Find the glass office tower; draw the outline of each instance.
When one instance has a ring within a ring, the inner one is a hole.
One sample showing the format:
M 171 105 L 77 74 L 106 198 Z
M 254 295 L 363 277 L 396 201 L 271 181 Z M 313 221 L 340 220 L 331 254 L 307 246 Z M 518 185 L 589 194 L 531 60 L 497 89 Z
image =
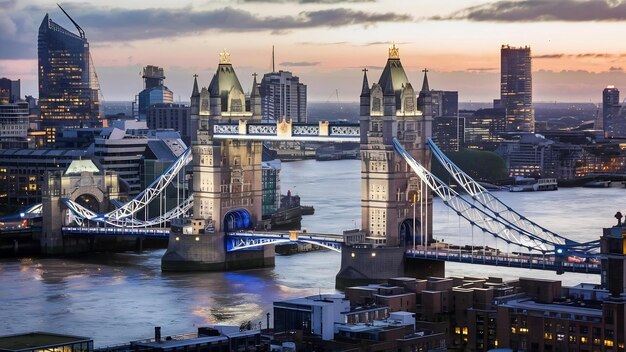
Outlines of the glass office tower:
M 523 47 L 517 48 L 506 45 L 501 46 L 501 102 L 506 114 L 506 131 L 517 132 L 534 132 L 534 111 L 532 103 L 532 82 L 531 59 L 531 51 L 529 47 Z
M 77 28 L 78 35 L 73 33 L 54 22 L 46 14 L 39 28 L 38 44 L 39 103 L 41 112 L 42 126 L 47 132 L 47 142 L 54 142 L 56 131 L 64 127 L 97 127 L 102 125 L 100 106 L 100 92 L 98 80 L 92 62 L 89 49 L 89 44 L 82 29 L 67 13 L 63 11 Z

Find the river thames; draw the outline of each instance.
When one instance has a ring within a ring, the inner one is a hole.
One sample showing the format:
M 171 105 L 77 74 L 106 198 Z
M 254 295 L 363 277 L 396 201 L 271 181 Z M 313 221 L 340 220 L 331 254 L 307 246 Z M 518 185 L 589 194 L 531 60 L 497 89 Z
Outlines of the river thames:
M 336 252 L 323 251 L 276 257 L 276 268 L 220 273 L 161 273 L 160 258 L 164 250 L 139 253 L 98 254 L 68 259 L 31 258 L 0 261 L 0 335 L 40 330 L 93 337 L 96 346 L 114 345 L 151 336 L 154 326 L 162 326 L 164 336 L 194 331 L 197 326 L 215 323 L 238 324 L 249 321 L 265 323 L 265 314 L 271 311 L 272 301 L 319 293 L 334 292 L 334 278 L 339 268 L 340 258 Z M 303 226 L 313 232 L 336 233 L 360 226 L 360 160 L 318 162 L 310 160 L 282 164 L 281 181 L 282 194 L 289 190 L 301 196 L 303 204 L 315 206 L 315 215 L 304 217 Z M 576 240 L 585 241 L 598 239 L 603 228 L 615 224 L 614 214 L 619 209 L 624 213 L 623 201 L 626 191 L 623 187 L 601 189 L 575 188 L 548 192 L 520 193 L 498 192 L 497 196 L 512 207 L 545 227 Z M 511 279 L 521 276 L 560 279 L 567 285 L 583 282 L 599 283 L 599 275 L 569 274 L 558 276 L 551 272 L 448 263 L 447 275 L 496 276 Z M 435 236 L 450 243 L 470 243 L 472 230 L 435 198 L 433 231 Z M 482 235 L 475 231 L 474 244 L 483 241 Z M 489 245 L 498 245 L 490 239 L 484 238 Z

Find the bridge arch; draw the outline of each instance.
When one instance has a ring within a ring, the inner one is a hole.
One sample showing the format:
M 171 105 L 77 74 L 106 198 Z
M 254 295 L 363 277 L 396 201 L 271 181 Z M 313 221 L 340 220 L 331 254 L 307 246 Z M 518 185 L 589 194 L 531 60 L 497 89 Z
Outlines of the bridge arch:
M 232 210 L 226 213 L 223 220 L 223 229 L 225 233 L 226 233 L 244 230 L 250 230 L 254 228 L 254 226 L 251 215 L 246 209 L 241 208 Z
M 97 197 L 89 193 L 83 193 L 78 196 L 74 200 L 76 203 L 93 212 L 96 213 L 100 212 L 100 202 Z
M 421 222 L 417 219 L 415 219 L 415 230 L 413 227 L 413 218 L 408 218 L 400 223 L 399 228 L 399 243 L 404 243 L 406 246 L 413 245 L 414 237 L 413 237 L 415 232 L 415 244 L 420 245 L 422 240 L 420 230 L 421 226 Z

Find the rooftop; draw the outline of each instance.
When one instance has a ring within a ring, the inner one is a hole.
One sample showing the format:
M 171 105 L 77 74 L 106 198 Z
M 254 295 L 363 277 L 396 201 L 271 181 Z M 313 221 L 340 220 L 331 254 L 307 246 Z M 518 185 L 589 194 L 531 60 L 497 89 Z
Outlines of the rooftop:
M 87 152 L 85 150 L 67 149 L 6 149 L 4 150 L 0 150 L 0 157 L 7 156 L 12 156 L 17 157 L 21 156 L 28 157 L 61 157 L 72 158 L 80 156 L 84 156 Z
M 200 337 L 180 339 L 170 339 L 172 340 L 163 339 L 160 341 L 146 341 L 134 342 L 133 345 L 137 346 L 154 348 L 163 349 L 168 348 L 168 349 L 187 346 L 192 345 L 196 345 L 213 342 L 228 340 L 228 336 L 208 336 L 206 337 Z
M 0 351 L 18 351 L 36 349 L 40 349 L 46 347 L 51 347 L 76 343 L 89 342 L 93 341 L 89 338 L 69 335 L 65 335 L 42 332 L 33 332 L 29 333 L 5 336 L 0 337 Z
M 564 313 L 578 315 L 583 315 L 602 318 L 602 310 L 598 307 L 593 307 L 596 305 L 591 302 L 582 301 L 578 303 L 574 302 L 548 303 L 546 304 L 537 302 L 529 298 L 517 298 L 519 299 L 514 299 L 502 304 L 502 306 L 519 309 L 539 311 L 543 312 L 543 314 L 549 314 L 550 312 L 559 313 Z
M 100 171 L 98 167 L 92 161 L 87 159 L 87 160 L 73 160 L 67 169 L 64 174 L 67 175 L 79 175 L 84 172 L 95 173 L 99 173 Z

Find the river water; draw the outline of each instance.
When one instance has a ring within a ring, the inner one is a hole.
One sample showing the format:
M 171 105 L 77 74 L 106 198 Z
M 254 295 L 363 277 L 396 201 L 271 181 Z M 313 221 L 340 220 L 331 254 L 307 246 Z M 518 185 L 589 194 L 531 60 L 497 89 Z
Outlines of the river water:
M 334 277 L 339 268 L 341 258 L 334 252 L 326 251 L 276 257 L 276 268 L 222 273 L 161 273 L 160 258 L 164 250 L 140 253 L 102 254 L 89 255 L 83 258 L 45 259 L 38 258 L 0 261 L 0 335 L 39 330 L 93 337 L 96 346 L 106 346 L 151 336 L 154 326 L 162 326 L 164 336 L 194 331 L 195 327 L 212 323 L 240 324 L 247 321 L 265 323 L 265 313 L 270 312 L 273 301 L 294 297 L 334 291 Z M 283 194 L 289 190 L 301 196 L 303 204 L 315 206 L 315 215 L 303 218 L 303 226 L 310 231 L 334 234 L 360 225 L 360 160 L 318 162 L 310 160 L 283 164 L 281 176 Z M 614 223 L 613 215 L 620 208 L 624 214 L 622 203 L 626 188 L 595 189 L 575 188 L 549 192 L 520 193 L 498 192 L 498 196 L 515 209 L 548 228 L 577 240 L 593 240 L 601 236 L 601 229 Z M 511 279 L 521 276 L 559 279 L 568 285 L 584 282 L 599 283 L 599 275 L 569 274 L 558 276 L 552 272 L 447 263 L 447 275 L 496 276 Z M 471 243 L 471 228 L 460 221 L 436 198 L 434 204 L 434 235 L 451 243 Z M 474 243 L 482 241 L 482 235 L 475 230 Z M 486 237 L 490 245 L 498 245 Z

